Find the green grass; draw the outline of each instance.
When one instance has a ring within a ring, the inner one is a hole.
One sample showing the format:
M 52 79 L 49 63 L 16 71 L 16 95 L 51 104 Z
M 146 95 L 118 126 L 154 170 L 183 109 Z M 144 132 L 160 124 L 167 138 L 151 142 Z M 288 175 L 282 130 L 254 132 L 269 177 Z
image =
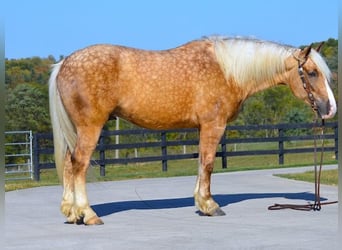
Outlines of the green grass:
M 150 163 L 106 166 L 106 176 L 102 177 L 99 173 L 99 167 L 96 166 L 91 168 L 88 172 L 88 182 L 107 181 L 124 180 L 129 179 L 148 178 L 197 175 L 198 165 L 198 159 L 193 159 L 191 160 L 176 160 L 168 162 L 168 171 L 164 173 L 161 169 L 161 162 L 154 162 Z M 304 166 L 313 164 L 313 154 L 292 154 L 285 156 L 285 165 L 278 165 L 278 159 L 276 155 L 248 156 L 231 157 L 227 158 L 228 164 L 227 169 L 221 169 L 221 158 L 216 158 L 214 173 L 253 170 L 292 167 Z M 6 191 L 42 186 L 57 185 L 60 183 L 55 169 L 41 170 L 41 180 L 38 182 L 31 180 L 26 180 L 6 181 L 5 186 Z M 335 164 L 337 161 L 333 159 L 333 154 L 327 152 L 324 156 L 324 164 Z M 337 181 L 337 172 L 335 180 L 326 184 L 336 185 Z M 283 176 L 287 178 L 296 178 L 292 176 Z M 325 171 L 321 178 L 325 178 Z M 305 181 L 310 181 L 310 178 L 306 178 Z
M 336 169 L 332 170 L 326 170 L 322 171 L 321 178 L 321 184 L 324 184 L 336 186 L 338 185 L 338 170 Z M 299 180 L 297 181 L 315 182 L 315 176 L 314 171 L 308 171 L 304 173 L 290 174 L 280 174 L 275 176 L 277 176 L 290 179 Z

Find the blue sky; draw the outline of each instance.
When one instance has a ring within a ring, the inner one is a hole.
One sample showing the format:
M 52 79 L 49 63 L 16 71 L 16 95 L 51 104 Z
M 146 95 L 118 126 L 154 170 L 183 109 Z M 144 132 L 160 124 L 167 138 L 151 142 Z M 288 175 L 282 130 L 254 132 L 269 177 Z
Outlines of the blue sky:
M 166 0 L 104 0 L 90 1 L 86 0 L 30 1 L 11 0 L 2 2 L 1 7 L 4 13 L 5 31 L 5 58 L 19 58 L 35 56 L 46 57 L 51 54 L 57 58 L 61 55 L 67 55 L 78 49 L 97 43 L 105 43 L 118 44 L 140 48 L 157 50 L 171 48 L 206 35 L 249 36 L 296 46 L 338 37 L 338 0 L 285 0 Z

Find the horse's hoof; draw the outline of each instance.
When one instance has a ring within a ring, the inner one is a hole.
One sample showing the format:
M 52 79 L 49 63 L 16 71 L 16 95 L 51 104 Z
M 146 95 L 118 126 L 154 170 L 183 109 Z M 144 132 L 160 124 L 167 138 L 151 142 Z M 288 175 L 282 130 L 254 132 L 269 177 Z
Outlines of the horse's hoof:
M 217 208 L 209 215 L 214 216 L 222 216 L 226 215 L 224 211 L 219 207 Z
M 91 218 L 87 221 L 83 223 L 86 225 L 103 225 L 104 223 L 99 217 L 95 216 Z
M 209 212 L 205 212 L 205 213 L 199 210 L 196 213 L 200 216 L 222 216 L 226 215 L 224 211 L 219 207 Z

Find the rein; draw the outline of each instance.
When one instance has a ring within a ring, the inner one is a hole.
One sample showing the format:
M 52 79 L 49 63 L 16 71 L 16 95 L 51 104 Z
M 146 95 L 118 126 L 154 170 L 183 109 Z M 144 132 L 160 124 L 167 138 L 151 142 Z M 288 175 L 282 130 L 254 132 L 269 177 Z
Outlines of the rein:
M 293 209 L 296 210 L 309 211 L 313 210 L 314 211 L 320 211 L 322 205 L 325 205 L 338 203 L 338 201 L 326 202 L 321 202 L 320 193 L 320 183 L 322 167 L 323 163 L 324 145 L 324 119 L 322 119 L 322 123 L 320 127 L 321 133 L 319 136 L 317 132 L 314 135 L 314 173 L 315 181 L 315 200 L 313 204 L 295 205 L 297 204 L 277 204 L 277 203 L 273 205 L 268 207 L 268 210 Z M 312 92 L 312 88 L 310 83 L 307 79 L 304 73 L 303 66 L 307 60 L 303 60 L 299 58 L 294 55 L 298 62 L 298 72 L 305 90 L 307 92 L 311 107 L 316 114 L 316 118 L 314 124 L 313 130 L 318 132 L 317 120 L 317 116 L 319 112 L 315 101 Z M 319 167 L 317 165 L 317 139 L 320 135 L 322 141 L 320 158 Z
M 305 204 L 301 205 L 293 204 L 277 204 L 277 203 L 273 205 L 268 207 L 268 210 L 274 210 L 289 209 L 305 211 L 320 211 L 322 205 L 326 205 L 338 203 L 338 201 L 326 202 L 321 202 L 320 191 L 320 183 L 322 167 L 323 163 L 324 145 L 324 121 L 322 118 L 322 125 L 320 126 L 321 134 L 315 133 L 314 140 L 314 170 L 315 176 L 314 174 L 315 180 L 315 200 L 313 204 Z M 320 135 L 322 141 L 321 148 L 321 152 L 320 157 L 319 166 L 317 166 L 317 139 Z M 318 131 L 317 120 L 316 118 L 315 126 L 314 124 L 313 130 Z

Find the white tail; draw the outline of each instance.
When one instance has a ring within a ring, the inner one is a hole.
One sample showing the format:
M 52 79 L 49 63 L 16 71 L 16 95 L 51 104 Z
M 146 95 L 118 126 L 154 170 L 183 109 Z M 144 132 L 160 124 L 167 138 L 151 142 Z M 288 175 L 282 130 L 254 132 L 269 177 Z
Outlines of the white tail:
M 59 179 L 62 183 L 63 179 L 64 161 L 67 149 L 69 149 L 72 154 L 76 143 L 76 131 L 64 107 L 57 88 L 57 76 L 63 61 L 62 61 L 52 66 L 52 70 L 51 75 L 49 81 L 49 94 L 50 114 L 53 131 L 54 150 L 55 158 L 55 162 Z

